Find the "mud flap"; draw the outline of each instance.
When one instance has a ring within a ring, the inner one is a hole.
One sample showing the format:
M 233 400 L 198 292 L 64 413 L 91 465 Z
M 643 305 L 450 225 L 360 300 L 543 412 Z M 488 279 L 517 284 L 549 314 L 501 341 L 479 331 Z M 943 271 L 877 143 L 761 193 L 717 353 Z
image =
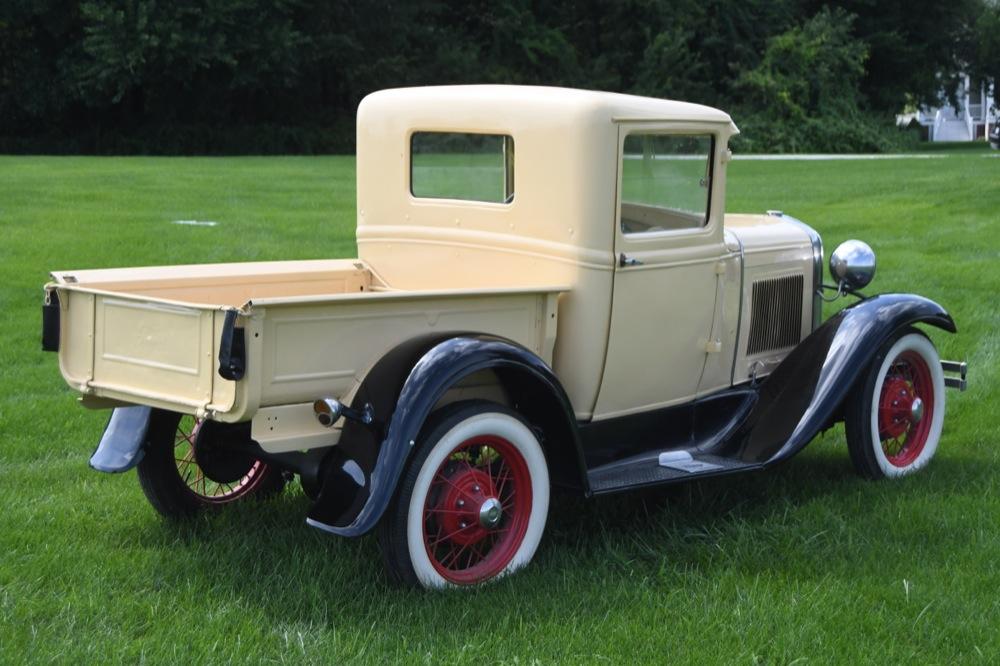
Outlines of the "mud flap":
M 92 468 L 101 472 L 114 473 L 125 472 L 136 466 L 142 459 L 152 408 L 145 406 L 129 406 L 114 409 L 98 446 L 90 459 L 89 463 Z

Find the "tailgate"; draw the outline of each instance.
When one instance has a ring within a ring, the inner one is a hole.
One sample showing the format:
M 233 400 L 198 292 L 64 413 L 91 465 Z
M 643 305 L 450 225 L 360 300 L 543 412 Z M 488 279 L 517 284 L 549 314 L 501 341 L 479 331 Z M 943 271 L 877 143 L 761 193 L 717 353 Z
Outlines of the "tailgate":
M 198 415 L 230 412 L 237 404 L 237 382 L 224 379 L 218 374 L 220 348 L 227 324 L 227 311 L 234 312 L 232 308 L 167 303 L 123 294 L 113 294 L 61 285 L 55 288 L 59 310 L 59 360 L 61 373 L 70 385 L 85 395 L 153 406 Z M 230 314 L 229 328 L 233 329 L 237 318 Z

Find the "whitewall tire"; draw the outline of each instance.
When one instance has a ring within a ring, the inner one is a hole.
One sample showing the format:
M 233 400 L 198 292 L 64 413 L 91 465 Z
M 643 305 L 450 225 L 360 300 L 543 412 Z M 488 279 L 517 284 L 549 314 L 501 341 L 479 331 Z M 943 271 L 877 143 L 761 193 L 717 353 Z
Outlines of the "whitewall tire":
M 530 563 L 543 534 L 549 506 L 549 477 L 544 453 L 536 435 L 519 414 L 500 405 L 484 401 L 469 401 L 447 406 L 436 414 L 421 438 L 392 505 L 380 524 L 379 537 L 390 576 L 398 581 L 430 588 L 478 584 L 502 577 Z
M 850 455 L 856 470 L 863 476 L 870 478 L 894 478 L 908 475 L 926 466 L 937 450 L 945 413 L 945 383 L 939 356 L 932 342 L 923 334 L 913 329 L 907 329 L 883 345 L 846 404 L 845 421 Z

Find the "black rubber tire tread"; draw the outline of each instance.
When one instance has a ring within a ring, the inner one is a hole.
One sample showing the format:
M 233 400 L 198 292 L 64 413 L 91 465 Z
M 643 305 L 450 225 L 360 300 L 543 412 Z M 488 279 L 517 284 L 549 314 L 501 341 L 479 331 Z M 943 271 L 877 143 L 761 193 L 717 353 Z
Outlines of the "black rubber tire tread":
M 137 467 L 137 475 L 143 492 L 154 509 L 164 517 L 172 519 L 189 518 L 206 509 L 220 508 L 226 505 L 212 504 L 199 500 L 197 496 L 190 492 L 179 474 L 174 457 L 175 432 L 182 415 L 174 412 L 154 409 L 151 414 L 144 455 Z M 264 499 L 280 493 L 287 482 L 281 470 L 269 464 L 263 478 L 255 489 L 237 501 L 249 499 Z
M 508 415 L 531 427 L 521 414 L 501 404 L 485 400 L 466 400 L 447 405 L 432 413 L 423 427 L 413 454 L 397 486 L 396 492 L 376 528 L 376 532 L 386 572 L 390 582 L 399 586 L 422 587 L 411 563 L 407 541 L 407 517 L 411 495 L 424 463 L 439 440 L 457 424 L 476 415 L 489 412 Z
M 906 327 L 897 331 L 883 344 L 860 377 L 845 404 L 845 429 L 849 455 L 856 472 L 862 477 L 871 480 L 884 479 L 885 475 L 878 463 L 875 454 L 874 447 L 881 444 L 873 441 L 870 424 L 873 401 L 877 400 L 873 394 L 879 371 L 890 349 L 901 338 L 907 335 L 916 333 L 926 338 L 926 334 L 914 327 Z

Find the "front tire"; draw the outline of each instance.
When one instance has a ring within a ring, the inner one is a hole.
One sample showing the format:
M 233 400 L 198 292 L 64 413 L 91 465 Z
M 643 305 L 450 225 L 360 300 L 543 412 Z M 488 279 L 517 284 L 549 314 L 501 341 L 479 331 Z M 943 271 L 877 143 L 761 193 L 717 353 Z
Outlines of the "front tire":
M 497 579 L 527 565 L 536 551 L 546 524 L 549 501 L 549 478 L 544 453 L 535 434 L 518 414 L 500 405 L 484 401 L 469 401 L 448 406 L 435 415 L 420 442 L 395 498 L 379 526 L 379 538 L 388 572 L 396 582 L 432 588 L 478 584 Z
M 143 491 L 152 506 L 162 515 L 169 518 L 186 518 L 208 508 L 218 507 L 251 497 L 262 498 L 276 494 L 284 488 L 285 480 L 282 471 L 263 461 L 238 453 L 233 454 L 218 446 L 225 432 L 191 416 L 155 409 L 151 415 L 144 455 L 137 467 L 138 478 Z M 203 464 L 210 468 L 207 474 Z
M 869 479 L 896 478 L 910 474 L 925 466 L 935 454 L 941 434 L 945 410 L 945 391 L 944 378 L 939 356 L 932 342 L 923 334 L 913 329 L 907 329 L 889 341 L 879 351 L 846 406 L 845 421 L 849 453 L 856 472 Z

